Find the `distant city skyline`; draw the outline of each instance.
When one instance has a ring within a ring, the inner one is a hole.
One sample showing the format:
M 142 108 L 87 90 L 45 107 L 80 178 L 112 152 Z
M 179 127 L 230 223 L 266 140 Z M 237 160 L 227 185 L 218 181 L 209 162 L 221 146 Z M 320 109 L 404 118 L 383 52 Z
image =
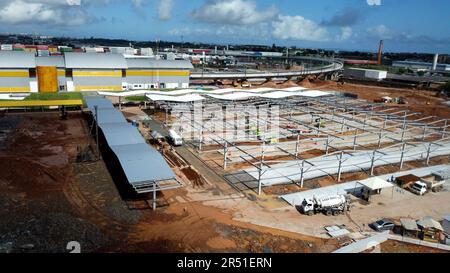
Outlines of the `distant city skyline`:
M 311 1 L 301 0 L 258 0 L 194 0 L 190 1 L 172 0 L 89 0 L 0 0 L 0 33 L 36 33 L 55 36 L 112 38 L 145 41 L 164 40 L 178 42 L 198 42 L 222 44 L 259 44 L 345 50 L 377 51 L 379 39 L 385 40 L 385 51 L 398 52 L 450 53 L 450 34 L 448 12 L 450 8 L 450 1 L 444 0 L 423 1 L 419 0 L 342 0 L 338 1 L 320 0 Z

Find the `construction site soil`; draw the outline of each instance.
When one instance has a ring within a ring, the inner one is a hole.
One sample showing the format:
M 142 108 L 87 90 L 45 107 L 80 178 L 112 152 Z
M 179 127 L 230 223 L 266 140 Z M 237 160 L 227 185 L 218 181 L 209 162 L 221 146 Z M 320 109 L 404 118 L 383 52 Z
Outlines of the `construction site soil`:
M 198 201 L 187 202 L 190 198 L 187 188 L 191 184 L 201 192 L 206 184 L 194 169 L 182 167 L 182 171 L 188 179 L 193 179 L 184 188 L 158 193 L 158 208 L 155 212 L 150 207 L 147 196 L 124 195 L 120 189 L 127 186 L 126 182 L 112 178 L 104 160 L 113 160 L 109 158 L 91 162 L 77 162 L 78 151 L 89 145 L 93 145 L 86 120 L 80 112 L 70 112 L 68 120 L 60 120 L 57 113 L 7 114 L 0 118 L 0 130 L 3 141 L 0 150 L 0 245 L 0 252 L 70 252 L 66 248 L 69 241 L 76 241 L 80 243 L 82 252 L 302 252 L 328 252 L 338 248 L 336 240 L 325 240 L 233 220 L 232 216 L 215 207 L 209 207 Z
M 330 90 L 350 93 L 358 95 L 358 98 L 373 101 L 382 97 L 387 96 L 394 98 L 404 97 L 407 104 L 402 105 L 394 104 L 387 104 L 387 105 L 419 112 L 431 116 L 437 116 L 446 118 L 450 117 L 450 107 L 441 103 L 447 100 L 438 96 L 438 92 L 426 90 L 405 89 L 371 86 L 367 85 L 351 84 L 347 83 L 343 84 L 331 81 L 321 81 L 309 82 L 303 87 L 314 88 L 320 90 Z

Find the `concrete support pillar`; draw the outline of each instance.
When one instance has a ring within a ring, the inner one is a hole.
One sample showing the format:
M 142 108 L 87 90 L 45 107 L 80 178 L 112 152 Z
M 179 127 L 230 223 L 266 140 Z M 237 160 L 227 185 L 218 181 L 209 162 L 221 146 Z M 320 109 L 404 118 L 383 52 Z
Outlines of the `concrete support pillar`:
M 403 143 L 402 148 L 400 162 L 400 170 L 402 170 L 404 161 L 404 153 L 406 145 L 406 143 Z
M 223 151 L 224 155 L 224 160 L 223 167 L 225 171 L 227 168 L 227 164 L 228 148 L 228 144 L 225 140 L 224 147 L 224 151 L 223 149 L 224 153 Z
M 343 133 L 346 125 L 346 119 L 344 119 L 342 123 L 341 129 L 341 133 Z
M 364 118 L 363 127 L 363 131 L 365 131 L 367 122 L 367 113 L 366 113 Z
M 355 131 L 353 143 L 353 150 L 355 151 L 356 150 L 357 138 L 358 133 L 358 129 L 355 130 Z
M 326 144 L 325 142 L 326 148 L 325 146 L 326 155 L 330 154 L 329 153 L 329 145 L 330 137 L 331 136 L 327 135 Z
M 406 120 L 405 118 L 402 129 L 401 142 L 404 142 L 404 139 L 406 131 L 407 126 L 406 125 Z
M 381 129 L 379 132 L 378 138 L 378 142 L 377 147 L 380 148 L 381 146 L 382 134 L 383 130 Z
M 261 180 L 262 176 L 262 172 L 264 159 L 265 147 L 265 138 L 262 143 L 262 152 L 261 156 L 259 169 L 258 176 L 258 195 L 261 195 L 262 191 L 262 184 Z
M 342 163 L 343 156 L 343 152 L 341 152 L 340 155 L 339 159 L 338 174 L 337 181 L 340 182 L 341 180 Z
M 375 158 L 377 151 L 378 150 L 374 150 L 372 155 L 371 162 L 370 175 L 373 176 L 374 174 L 374 168 Z
M 426 165 L 430 165 L 429 164 L 431 152 L 431 148 L 433 143 L 431 141 L 428 146 L 426 160 Z
M 298 132 L 297 138 L 295 150 L 295 156 L 297 160 L 298 158 L 299 149 L 300 141 L 300 135 Z
M 304 185 L 304 170 L 305 160 L 302 160 L 301 167 L 301 178 L 300 180 L 301 186 L 302 189 Z
M 448 120 L 445 120 L 444 129 L 443 127 L 442 136 L 441 138 L 444 139 L 446 134 L 447 124 L 448 126 Z
M 426 137 L 427 129 L 428 126 L 426 125 L 423 130 L 422 139 L 422 141 L 424 141 Z
M 203 136 L 203 128 L 202 126 L 200 130 L 199 145 L 199 152 L 203 151 L 202 150 Z

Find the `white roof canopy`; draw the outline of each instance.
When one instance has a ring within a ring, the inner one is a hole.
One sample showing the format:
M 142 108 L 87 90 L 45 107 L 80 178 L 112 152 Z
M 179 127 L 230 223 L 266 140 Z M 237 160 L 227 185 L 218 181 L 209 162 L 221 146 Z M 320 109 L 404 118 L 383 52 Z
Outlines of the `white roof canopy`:
M 440 223 L 435 220 L 431 217 L 429 216 L 427 216 L 421 219 L 422 220 L 417 221 L 417 225 L 427 229 L 428 228 L 433 228 L 437 230 L 443 231 L 443 229 Z
M 390 183 L 378 177 L 373 177 L 365 180 L 359 181 L 358 183 L 371 190 L 376 190 L 393 187 L 393 184 Z
M 160 101 L 179 102 L 191 102 L 204 100 L 205 98 L 197 94 L 189 94 L 191 95 L 176 96 L 156 95 L 147 95 L 147 99 L 148 98 L 152 101 Z

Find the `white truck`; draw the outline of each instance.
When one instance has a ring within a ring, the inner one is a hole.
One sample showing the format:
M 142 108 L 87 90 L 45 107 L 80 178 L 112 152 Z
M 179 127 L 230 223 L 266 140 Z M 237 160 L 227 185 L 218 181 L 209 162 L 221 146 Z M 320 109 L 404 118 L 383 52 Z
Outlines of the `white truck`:
M 410 188 L 411 191 L 416 194 L 421 196 L 425 194 L 427 191 L 427 184 L 426 184 L 423 182 L 414 182 Z
M 341 194 L 342 195 L 333 195 L 322 197 L 315 197 L 304 200 L 301 205 L 301 211 L 305 214 L 310 216 L 321 212 L 326 214 L 326 216 L 343 214 L 347 210 L 349 210 L 349 203 L 350 199 L 346 196 Z
M 182 137 L 177 134 L 179 133 L 177 133 L 173 130 L 169 130 L 169 138 L 173 145 L 176 146 L 181 146 L 183 144 Z

